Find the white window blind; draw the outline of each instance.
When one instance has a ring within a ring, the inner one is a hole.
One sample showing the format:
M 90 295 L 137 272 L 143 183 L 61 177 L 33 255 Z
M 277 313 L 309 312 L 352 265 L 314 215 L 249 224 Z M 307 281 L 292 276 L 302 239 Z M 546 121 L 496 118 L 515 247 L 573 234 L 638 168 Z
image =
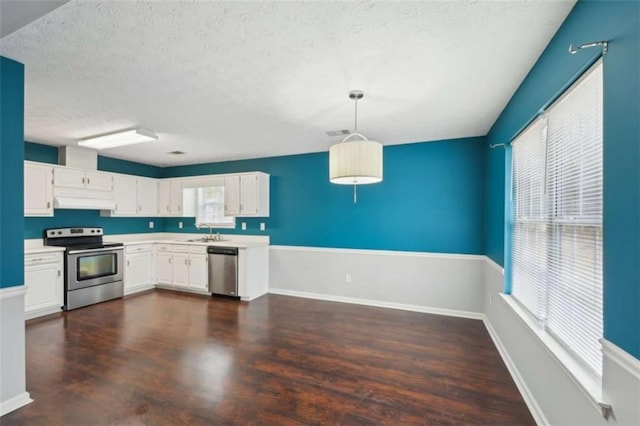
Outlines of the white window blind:
M 602 64 L 598 63 L 549 108 L 545 117 L 538 119 L 512 143 L 513 214 L 512 257 L 512 295 L 524 305 L 565 348 L 597 377 L 601 377 L 602 361 L 600 341 L 603 331 L 602 306 L 602 106 Z

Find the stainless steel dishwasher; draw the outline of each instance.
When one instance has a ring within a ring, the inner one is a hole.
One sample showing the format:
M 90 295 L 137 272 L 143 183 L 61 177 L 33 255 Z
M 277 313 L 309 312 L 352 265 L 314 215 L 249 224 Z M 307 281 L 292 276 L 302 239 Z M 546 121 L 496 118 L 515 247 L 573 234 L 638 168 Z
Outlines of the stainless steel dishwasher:
M 237 266 L 238 256 L 238 248 L 233 248 L 211 246 L 207 248 L 208 258 L 208 277 L 209 293 L 238 297 L 238 270 Z

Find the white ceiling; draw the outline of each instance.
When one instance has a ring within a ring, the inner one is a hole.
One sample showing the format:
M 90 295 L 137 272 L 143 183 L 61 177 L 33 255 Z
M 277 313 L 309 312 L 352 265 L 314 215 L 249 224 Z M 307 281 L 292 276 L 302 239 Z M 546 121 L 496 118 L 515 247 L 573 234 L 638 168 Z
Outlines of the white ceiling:
M 350 89 L 362 89 L 366 95 L 359 105 L 359 131 L 385 145 L 485 135 L 576 1 L 311 2 L 144 2 L 72 1 L 0 40 L 0 54 L 26 64 L 25 139 L 54 145 L 73 144 L 81 138 L 138 126 L 157 132 L 160 141 L 103 151 L 105 155 L 162 166 L 323 151 L 341 138 L 326 136 L 325 131 L 353 128 L 353 102 L 346 97 Z M 167 151 L 183 150 L 188 154 L 174 157 Z

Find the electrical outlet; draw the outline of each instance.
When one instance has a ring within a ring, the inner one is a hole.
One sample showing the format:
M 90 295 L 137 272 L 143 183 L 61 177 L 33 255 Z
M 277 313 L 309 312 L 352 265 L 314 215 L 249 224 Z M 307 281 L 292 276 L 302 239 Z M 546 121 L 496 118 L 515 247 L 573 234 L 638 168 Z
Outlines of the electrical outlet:
M 246 230 L 247 228 L 246 223 L 244 222 L 242 222 L 241 227 L 242 230 Z
M 350 273 L 346 273 L 348 274 L 345 274 L 345 282 L 347 283 L 351 283 L 352 281 L 352 277 Z
M 183 229 L 183 222 L 181 221 L 178 222 L 179 229 Z
M 265 231 L 266 228 L 265 223 L 260 223 L 260 231 Z
M 151 221 L 149 223 L 149 228 L 152 229 L 154 228 L 154 223 L 155 222 Z

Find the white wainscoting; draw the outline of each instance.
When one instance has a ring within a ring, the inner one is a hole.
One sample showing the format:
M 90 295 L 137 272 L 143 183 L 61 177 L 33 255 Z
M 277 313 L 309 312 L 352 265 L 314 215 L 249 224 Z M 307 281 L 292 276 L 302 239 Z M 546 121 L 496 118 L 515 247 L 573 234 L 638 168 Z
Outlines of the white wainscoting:
M 609 342 L 603 341 L 604 365 L 602 391 L 604 402 L 612 404 L 614 417 L 607 421 L 603 418 L 599 407 L 568 372 L 565 368 L 500 294 L 503 290 L 504 276 L 501 268 L 488 258 L 484 270 L 485 295 L 484 300 L 485 323 L 488 330 L 531 412 L 538 424 L 579 425 L 640 425 L 640 361 Z
M 483 312 L 483 275 L 485 256 L 469 255 L 324 248 L 280 246 L 270 246 L 270 263 L 269 292 L 279 294 L 328 300 L 480 319 Z M 351 278 L 351 282 L 345 282 L 347 273 Z
M 25 369 L 25 335 L 24 296 L 26 292 L 26 286 L 17 286 L 0 289 L 0 416 L 10 412 L 32 402 L 29 394 L 26 390 Z

